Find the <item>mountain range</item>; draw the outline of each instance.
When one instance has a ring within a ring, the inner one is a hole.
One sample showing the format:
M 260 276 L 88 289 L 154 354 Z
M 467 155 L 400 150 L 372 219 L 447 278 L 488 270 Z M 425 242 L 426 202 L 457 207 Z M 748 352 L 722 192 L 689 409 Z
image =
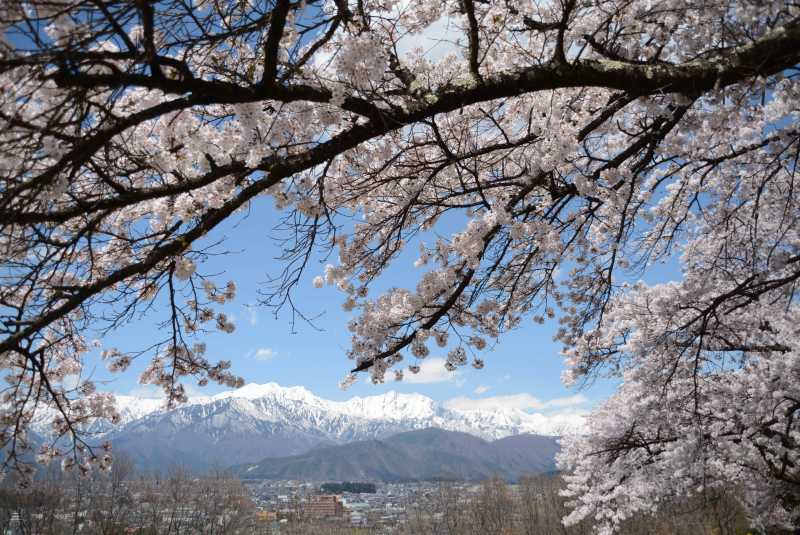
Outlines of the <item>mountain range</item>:
M 525 434 L 557 436 L 566 430 L 553 427 L 547 418 L 516 409 L 460 410 L 449 408 L 423 395 L 392 392 L 374 396 L 352 398 L 346 401 L 331 401 L 316 396 L 304 387 L 283 387 L 274 383 L 247 385 L 239 389 L 205 397 L 191 398 L 187 404 L 166 411 L 158 399 L 117 396 L 118 409 L 122 416 L 121 423 L 114 427 L 96 427 L 98 438 L 110 439 L 116 452 L 125 452 L 144 470 L 161 470 L 177 463 L 192 470 L 203 471 L 214 465 L 221 467 L 259 462 L 263 459 L 302 455 L 316 448 L 341 445 L 353 442 L 378 441 L 403 432 L 434 428 L 464 433 L 489 441 Z
M 433 428 L 397 434 L 382 440 L 357 441 L 346 445 L 318 448 L 301 455 L 279 458 L 267 458 L 260 462 L 234 467 L 233 472 L 243 479 L 272 479 L 318 481 L 378 481 L 401 482 L 425 480 L 483 480 L 495 475 L 514 482 L 523 475 L 556 471 L 554 458 L 559 448 L 557 438 L 526 434 L 508 437 L 490 442 L 470 434 Z

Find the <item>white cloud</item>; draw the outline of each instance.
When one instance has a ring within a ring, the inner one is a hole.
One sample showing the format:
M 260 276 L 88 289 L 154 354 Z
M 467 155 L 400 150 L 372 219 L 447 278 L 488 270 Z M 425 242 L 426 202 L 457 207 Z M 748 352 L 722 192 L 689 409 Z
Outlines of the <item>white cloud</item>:
M 450 372 L 445 367 L 445 358 L 429 358 L 421 361 L 419 374 L 413 374 L 407 371 L 404 374 L 403 382 L 411 384 L 426 384 L 455 381 L 457 383 L 462 380 L 458 371 Z
M 473 392 L 477 395 L 481 395 L 487 392 L 490 388 L 489 386 L 481 385 L 480 385 L 475 388 Z
M 128 391 L 125 395 L 140 398 L 148 398 L 152 399 L 164 397 L 164 393 L 162 389 L 157 387 L 154 385 L 140 385 Z
M 523 393 L 519 394 L 495 396 L 477 399 L 462 396 L 450 399 L 446 403 L 447 408 L 462 410 L 481 410 L 504 409 L 535 410 L 542 410 L 545 406 L 543 402 L 530 394 Z
M 252 326 L 256 326 L 258 322 L 258 314 L 257 310 L 254 306 L 250 305 L 245 305 L 245 312 L 247 315 L 247 319 L 248 323 Z
M 586 431 L 586 417 L 590 411 L 585 405 L 589 400 L 581 394 L 548 400 L 542 400 L 526 393 L 508 395 L 494 396 L 483 398 L 456 397 L 446 401 L 444 405 L 449 409 L 463 411 L 490 411 L 506 409 L 517 409 L 524 412 L 517 418 L 526 432 L 556 435 L 562 435 L 574 433 L 581 433 Z
M 583 405 L 589 401 L 584 395 L 580 394 L 575 395 L 561 398 L 556 398 L 547 402 L 547 407 L 557 407 L 561 408 L 572 407 Z
M 76 374 L 74 375 L 70 375 L 64 376 L 61 382 L 62 385 L 65 389 L 70 390 L 77 388 L 80 382 L 80 376 Z
M 544 401 L 527 393 L 493 396 L 477 399 L 464 396 L 453 398 L 445 402 L 446 408 L 461 410 L 482 410 L 515 409 L 526 411 L 540 411 L 555 408 L 567 408 L 576 407 L 587 402 L 586 398 L 581 394 Z
M 272 348 L 266 347 L 262 347 L 264 348 L 259 348 L 254 352 L 253 357 L 255 360 L 262 361 L 268 361 L 272 359 L 278 355 Z
M 398 54 L 402 57 L 407 55 L 413 49 L 418 47 L 423 50 L 423 56 L 430 61 L 437 62 L 441 60 L 448 54 L 453 53 L 458 54 L 460 49 L 456 44 L 456 40 L 465 40 L 465 33 L 454 22 L 449 16 L 445 15 L 419 33 L 404 35 L 397 43 Z

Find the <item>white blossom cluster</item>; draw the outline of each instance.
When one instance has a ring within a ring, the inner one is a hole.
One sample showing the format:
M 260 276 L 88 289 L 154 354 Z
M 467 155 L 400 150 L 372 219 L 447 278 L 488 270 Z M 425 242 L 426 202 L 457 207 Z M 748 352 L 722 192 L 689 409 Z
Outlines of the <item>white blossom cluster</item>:
M 772 132 L 771 141 L 744 164 L 729 162 L 720 173 L 707 173 L 699 180 L 673 182 L 658 202 L 647 208 L 655 224 L 644 235 L 645 243 L 663 247 L 663 229 L 681 217 L 693 220 L 682 248 L 682 280 L 658 285 L 625 284 L 605 309 L 603 319 L 590 329 L 582 328 L 578 313 L 564 318 L 561 339 L 568 345 L 566 381 L 570 383 L 603 369 L 624 381 L 618 391 L 591 416 L 589 435 L 567 439 L 559 462 L 569 472 L 567 493 L 575 508 L 566 521 L 594 518 L 607 534 L 623 520 L 673 497 L 699 494 L 716 487 L 733 485 L 743 490 L 743 498 L 754 520 L 762 526 L 794 527 L 800 522 L 800 510 L 792 502 L 800 472 L 800 424 L 797 419 L 800 406 L 799 310 L 792 285 L 784 283 L 799 277 L 800 241 L 797 226 L 800 204 L 791 191 L 793 161 L 781 157 L 791 139 L 760 116 L 734 147 L 719 147 L 705 156 L 709 161 L 758 141 L 750 129 L 759 127 Z M 714 135 L 704 131 L 680 144 L 683 150 L 708 146 Z M 692 205 L 700 191 L 710 199 L 701 215 L 691 213 Z M 570 285 L 581 292 L 592 282 L 576 277 Z M 796 101 L 783 111 L 797 115 Z M 727 123 L 732 117 L 716 116 L 719 123 Z
M 126 8 L 81 0 L 35 1 L 0 7 L 0 359 L 8 387 L 2 390 L 0 448 L 10 451 L 4 466 L 30 478 L 23 452 L 32 448 L 27 431 L 36 414 L 53 413 L 53 440 L 39 451 L 39 460 L 85 471 L 111 463 L 110 449 L 88 445 L 80 431 L 95 419 L 117 419 L 112 400 L 84 376 L 74 388 L 65 378 L 84 374 L 87 329 L 114 329 L 135 317 L 158 316 L 165 338 L 154 344 L 140 382 L 162 387 L 170 405 L 186 400 L 186 379 L 238 386 L 230 361 L 210 361 L 201 337 L 209 328 L 230 334 L 236 328 L 222 307 L 236 298 L 236 284 L 203 274 L 203 261 L 218 246 L 217 226 L 232 216 L 263 209 L 265 195 L 285 215 L 282 271 L 264 302 L 295 307 L 291 290 L 309 277 L 314 288 L 335 287 L 348 313 L 353 366 L 378 382 L 420 372 L 420 361 L 439 352 L 450 371 L 469 364 L 480 370 L 496 340 L 508 330 L 558 319 L 570 385 L 605 375 L 624 381 L 619 391 L 592 415 L 587 436 L 567 438 L 560 463 L 569 472 L 570 522 L 592 517 L 608 533 L 626 517 L 670 499 L 722 485 L 737 485 L 752 519 L 766 526 L 798 524 L 798 379 L 795 283 L 800 278 L 797 170 L 800 115 L 798 5 L 786 1 L 708 0 L 545 2 L 324 1 L 321 10 L 290 2 L 162 2 Z M 681 280 L 659 286 L 634 282 L 665 262 L 680 263 Z M 111 371 L 129 371 L 138 348 L 98 348 Z M 383 283 L 409 254 L 418 277 L 408 289 Z M 321 272 L 310 272 L 320 249 L 332 259 Z

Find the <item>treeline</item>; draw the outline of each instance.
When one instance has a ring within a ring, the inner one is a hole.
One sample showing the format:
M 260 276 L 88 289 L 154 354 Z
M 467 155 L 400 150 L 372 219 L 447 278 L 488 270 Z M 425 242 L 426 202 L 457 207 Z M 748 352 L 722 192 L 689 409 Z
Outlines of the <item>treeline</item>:
M 343 482 L 339 483 L 333 482 L 325 482 L 320 487 L 320 492 L 324 494 L 357 493 L 366 493 L 373 494 L 378 490 L 374 483 L 360 482 Z
M 177 467 L 165 475 L 134 473 L 130 462 L 120 456 L 110 474 L 97 474 L 84 478 L 62 473 L 55 468 L 36 481 L 33 489 L 19 493 L 8 480 L 0 488 L 0 533 L 18 535 L 255 535 L 272 534 L 278 521 L 281 535 L 373 535 L 385 532 L 380 512 L 366 513 L 370 521 L 367 527 L 352 527 L 347 517 L 337 519 L 320 519 L 306 513 L 302 500 L 294 499 L 279 519 L 265 519 L 258 511 L 242 482 L 223 471 L 213 471 L 200 479 Z M 593 526 L 587 522 L 565 528 L 561 521 L 568 511 L 560 492 L 564 484 L 558 476 L 525 477 L 513 487 L 498 479 L 491 479 L 477 485 L 444 482 L 434 485 L 422 485 L 399 502 L 405 510 L 404 520 L 392 528 L 394 533 L 407 535 L 591 535 Z M 755 535 L 734 496 L 729 491 L 674 501 L 654 515 L 640 515 L 625 522 L 617 535 Z M 374 483 L 325 483 L 320 489 L 321 493 L 356 492 L 376 492 Z M 786 535 L 776 532 L 762 535 Z
M 111 473 L 95 473 L 87 477 L 63 473 L 54 466 L 35 481 L 32 490 L 18 492 L 11 481 L 6 481 L 0 489 L 0 533 L 19 535 L 178 535 L 184 534 L 232 535 L 261 533 L 256 523 L 255 508 L 243 484 L 223 471 L 213 471 L 201 479 L 178 467 L 165 474 L 134 474 L 132 463 L 123 456 L 117 456 Z
M 544 475 L 523 478 L 518 486 L 513 489 L 500 479 L 490 479 L 469 491 L 464 486 L 442 483 L 432 491 L 410 495 L 406 508 L 407 518 L 399 533 L 406 535 L 420 534 L 443 535 L 481 535 L 488 534 L 511 535 L 592 535 L 593 527 L 588 521 L 568 528 L 560 521 L 568 512 L 565 501 L 559 494 L 564 482 L 556 475 Z M 758 531 L 750 527 L 739 504 L 731 493 L 721 492 L 696 498 L 678 500 L 661 508 L 656 515 L 643 514 L 627 520 L 622 526 L 617 535 L 758 535 Z M 768 535 L 789 535 L 784 533 L 776 532 Z

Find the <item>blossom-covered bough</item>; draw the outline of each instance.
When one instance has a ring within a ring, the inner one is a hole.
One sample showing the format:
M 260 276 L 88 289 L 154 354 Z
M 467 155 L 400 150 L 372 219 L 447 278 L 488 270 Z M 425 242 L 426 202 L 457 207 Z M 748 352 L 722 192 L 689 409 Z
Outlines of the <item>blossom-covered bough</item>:
M 63 379 L 80 373 L 90 328 L 110 331 L 166 302 L 165 337 L 147 348 L 101 348 L 111 370 L 124 372 L 134 358 L 152 358 L 140 382 L 162 386 L 170 403 L 186 399 L 181 380 L 240 385 L 227 361 L 209 361 L 200 335 L 209 328 L 232 332 L 232 322 L 214 306 L 235 298 L 235 284 L 196 271 L 215 244 L 215 229 L 234 213 L 252 208 L 263 195 L 272 198 L 292 230 L 275 285 L 265 289 L 264 304 L 294 308 L 290 290 L 302 281 L 315 251 L 335 250 L 339 257 L 313 283 L 338 285 L 351 321 L 353 372 L 368 371 L 377 383 L 390 371 L 401 379 L 403 355 L 412 374 L 433 346 L 449 347 L 448 366 L 483 365 L 480 351 L 505 330 L 559 315 L 569 384 L 606 374 L 623 380 L 618 392 L 591 416 L 587 435 L 568 439 L 561 457 L 574 510 L 568 521 L 592 517 L 602 530 L 660 502 L 720 485 L 740 488 L 753 520 L 774 526 L 800 523 L 800 320 L 795 291 L 800 272 L 800 192 L 794 183 L 800 142 L 800 8 L 792 1 L 727 0 L 402 1 L 176 0 L 9 0 L 0 6 L 0 361 L 6 373 L 0 439 L 7 469 L 30 475 L 26 451 L 85 471 L 110 464 L 110 453 L 91 444 L 85 432 L 94 420 L 116 418 L 113 399 L 86 379 L 76 386 Z M 419 284 L 370 297 L 370 286 L 406 247 L 419 248 Z M 653 286 L 632 282 L 652 265 L 681 258 L 681 281 Z M 40 445 L 27 432 L 41 414 L 53 420 L 53 436 Z M 435 232 L 441 219 L 465 223 L 451 236 Z M 410 47 L 438 37 L 435 53 Z

